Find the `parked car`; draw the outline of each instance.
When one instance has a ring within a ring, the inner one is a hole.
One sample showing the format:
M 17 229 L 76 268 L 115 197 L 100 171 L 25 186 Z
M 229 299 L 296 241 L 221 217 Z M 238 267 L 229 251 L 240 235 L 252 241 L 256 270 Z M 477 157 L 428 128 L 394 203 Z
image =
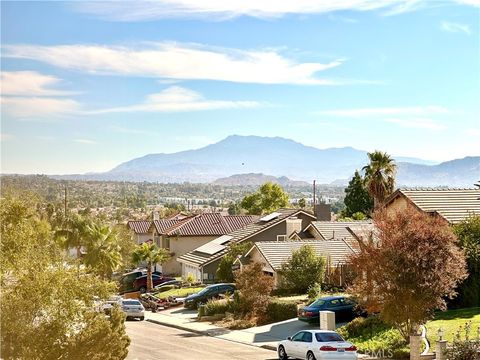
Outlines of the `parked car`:
M 170 290 L 176 288 L 180 288 L 185 283 L 181 280 L 170 280 L 172 281 L 167 281 L 161 284 L 154 286 L 154 291 L 157 292 L 162 292 Z
M 133 291 L 140 291 L 141 293 L 145 293 L 147 289 L 147 275 L 143 275 L 139 277 L 138 277 L 134 280 L 132 285 L 133 289 Z M 152 279 L 153 287 L 165 283 L 165 282 L 175 280 L 174 278 L 170 277 L 156 275 L 152 275 Z
M 336 322 L 343 321 L 351 321 L 355 316 L 356 303 L 352 300 L 343 296 L 331 296 L 327 297 L 319 298 L 307 306 L 299 310 L 298 317 L 299 320 L 311 323 L 319 323 L 319 311 L 333 311 L 335 314 L 335 318 Z
M 102 304 L 102 310 L 106 315 L 110 315 L 111 311 L 111 309 L 115 306 L 121 306 L 121 301 L 122 299 L 118 296 L 112 296 L 111 298 L 106 301 Z
M 220 296 L 228 293 L 232 294 L 236 289 L 234 284 L 225 283 L 216 284 L 210 285 L 206 287 L 200 291 L 194 294 L 192 294 L 186 297 L 184 303 L 184 307 L 192 309 L 196 309 L 200 304 L 205 303 L 209 300 L 215 298 L 220 297 Z
M 121 302 L 122 310 L 125 312 L 127 320 L 131 318 L 138 318 L 143 321 L 145 317 L 144 313 L 145 309 L 144 307 L 139 300 L 133 299 L 123 299 Z
M 120 284 L 120 293 L 130 292 L 135 291 L 139 291 L 134 288 L 134 282 L 138 277 L 145 276 L 147 273 L 146 269 L 136 269 L 136 270 L 126 273 L 120 276 L 118 280 Z M 154 271 L 153 270 L 152 275 L 156 275 L 161 277 L 163 276 L 162 272 L 158 271 Z
M 286 360 L 290 357 L 300 359 L 315 360 L 355 360 L 358 358 L 357 353 L 357 348 L 351 343 L 344 340 L 339 334 L 334 331 L 320 330 L 305 330 L 298 332 L 286 340 L 280 341 L 277 347 L 278 356 L 280 360 Z

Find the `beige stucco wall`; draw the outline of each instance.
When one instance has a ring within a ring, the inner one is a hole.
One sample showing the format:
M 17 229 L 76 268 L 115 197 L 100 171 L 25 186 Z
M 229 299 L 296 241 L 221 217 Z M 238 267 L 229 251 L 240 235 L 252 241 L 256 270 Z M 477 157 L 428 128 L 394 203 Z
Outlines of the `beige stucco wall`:
M 170 260 L 162 266 L 162 271 L 166 274 L 174 275 L 178 275 L 182 274 L 182 268 L 181 263 L 177 262 L 177 258 L 197 248 L 218 237 L 219 236 L 180 236 L 178 237 L 169 237 L 170 241 L 170 251 L 174 254 Z
M 253 262 L 262 264 L 263 268 L 263 271 L 273 274 L 274 282 L 276 288 L 278 285 L 278 275 L 276 271 L 268 264 L 266 260 L 263 256 L 258 250 L 259 249 L 255 248 L 250 252 L 249 257 L 252 262 Z
M 386 210 L 389 212 L 395 213 L 396 212 L 406 210 L 407 206 L 411 205 L 408 201 L 404 196 L 397 196 L 393 201 L 386 206 Z

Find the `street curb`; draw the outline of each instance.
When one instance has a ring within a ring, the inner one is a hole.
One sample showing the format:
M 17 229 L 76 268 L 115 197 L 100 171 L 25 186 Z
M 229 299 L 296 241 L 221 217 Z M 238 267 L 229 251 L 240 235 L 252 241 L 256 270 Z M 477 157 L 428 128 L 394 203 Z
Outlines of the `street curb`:
M 145 321 L 159 325 L 173 328 L 201 335 L 217 338 L 221 340 L 228 341 L 236 343 L 250 346 L 258 348 L 262 348 L 267 350 L 276 351 L 276 347 L 269 345 L 262 345 L 258 346 L 251 343 L 244 342 L 228 339 L 220 338 L 211 333 L 207 331 L 201 331 L 192 329 L 178 325 L 167 323 L 152 319 L 145 319 Z

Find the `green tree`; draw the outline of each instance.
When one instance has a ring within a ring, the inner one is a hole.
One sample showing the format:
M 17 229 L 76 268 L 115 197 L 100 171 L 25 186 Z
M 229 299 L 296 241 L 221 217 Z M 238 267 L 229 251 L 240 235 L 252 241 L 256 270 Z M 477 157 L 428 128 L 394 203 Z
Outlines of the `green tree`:
M 326 262 L 324 258 L 320 256 L 317 256 L 313 247 L 309 245 L 303 245 L 300 249 L 293 251 L 292 256 L 290 260 L 282 264 L 281 273 L 283 280 L 281 286 L 296 293 L 305 293 L 309 287 L 316 283 L 321 283 L 324 275 Z
M 270 213 L 280 208 L 288 207 L 289 203 L 289 198 L 280 185 L 269 182 L 267 182 L 260 187 L 259 191 L 246 196 L 245 196 L 241 202 L 241 207 L 245 209 L 249 214 L 258 215 L 265 213 Z
M 153 287 L 152 276 L 152 266 L 158 263 L 162 264 L 166 262 L 170 257 L 168 250 L 163 248 L 159 248 L 155 243 L 148 243 L 146 242 L 142 244 L 137 246 L 132 255 L 132 259 L 135 264 L 146 263 L 147 271 L 147 292 L 151 291 Z
M 375 233 L 359 242 L 360 251 L 350 259 L 356 277 L 350 290 L 357 296 L 369 312 L 379 312 L 382 319 L 387 323 L 396 327 L 407 341 L 410 335 L 418 331 L 418 326 L 424 323 L 432 317 L 434 311 L 446 309 L 446 299 L 456 296 L 456 287 L 467 276 L 463 251 L 458 246 L 458 241 L 450 226 L 442 219 L 409 207 L 393 214 L 380 211 L 375 213 L 373 219 L 375 227 Z
M 229 204 L 228 210 L 228 214 L 231 215 L 237 215 L 241 214 L 241 208 L 240 204 L 236 203 L 237 202 L 233 202 Z
M 364 214 L 370 214 L 373 208 L 373 201 L 370 195 L 366 189 L 364 184 L 365 182 L 358 170 L 357 170 L 345 190 L 346 195 L 344 201 L 345 205 L 345 209 L 343 211 L 344 216 L 348 217 L 352 217 L 354 213 L 360 212 Z
M 86 247 L 86 253 L 84 260 L 85 265 L 95 273 L 105 278 L 110 277 L 113 272 L 121 265 L 122 259 L 119 242 L 117 235 L 109 226 L 92 223 L 88 229 L 88 239 Z
M 364 181 L 368 192 L 373 199 L 374 203 L 374 208 L 376 209 L 382 206 L 387 196 L 388 196 L 394 191 L 395 183 L 396 165 L 394 160 L 386 152 L 376 151 L 372 153 L 368 153 L 369 164 L 362 168 L 365 174 Z
M 56 241 L 48 223 L 43 220 L 32 197 L 16 198 L 5 197 L 0 200 L 0 214 L 2 250 L 0 309 L 2 315 L 0 319 L 0 349 L 3 359 L 109 359 L 114 360 L 126 358 L 130 341 L 124 328 L 124 313 L 116 309 L 108 319 L 102 312 L 98 311 L 99 301 L 109 298 L 115 288 L 115 284 L 105 281 L 94 275 L 72 267 L 71 258 L 64 253 Z
M 81 259 L 81 249 L 87 245 L 87 241 L 89 234 L 89 225 L 91 225 L 91 221 L 88 219 L 79 215 L 74 214 L 70 214 L 66 219 L 61 229 L 57 230 L 55 234 L 57 238 L 66 250 L 68 250 L 75 247 L 77 259 Z
M 301 198 L 300 200 L 299 198 L 298 205 L 299 207 L 303 209 L 306 207 L 306 202 L 305 198 Z
M 243 243 L 233 243 L 229 245 L 228 253 L 220 260 L 219 265 L 216 272 L 216 276 L 218 280 L 225 282 L 230 282 L 230 283 L 234 281 L 234 274 L 232 268 L 234 261 L 240 256 L 244 255 L 252 246 L 252 242 L 247 242 Z
M 467 261 L 468 277 L 459 287 L 458 290 L 459 295 L 453 300 L 452 304 L 457 307 L 471 307 L 480 306 L 480 215 L 475 216 L 471 216 L 457 225 L 454 225 L 453 229 L 459 240 L 459 244 L 465 252 Z

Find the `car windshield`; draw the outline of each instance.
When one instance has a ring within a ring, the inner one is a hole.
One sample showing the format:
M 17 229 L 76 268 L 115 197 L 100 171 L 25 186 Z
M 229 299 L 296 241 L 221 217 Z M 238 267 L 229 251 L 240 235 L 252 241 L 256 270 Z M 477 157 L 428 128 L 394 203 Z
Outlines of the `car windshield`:
M 325 303 L 325 301 L 320 299 L 318 299 L 316 300 L 308 306 L 317 306 L 315 307 L 323 306 Z
M 122 304 L 125 305 L 140 305 L 142 304 L 138 301 L 134 300 L 131 300 L 127 301 L 123 301 Z
M 315 336 L 318 342 L 343 342 L 344 340 L 339 334 L 332 332 L 329 332 L 325 333 L 315 333 Z
M 201 295 L 202 295 L 208 292 L 211 288 L 207 287 L 203 289 L 196 294 Z

